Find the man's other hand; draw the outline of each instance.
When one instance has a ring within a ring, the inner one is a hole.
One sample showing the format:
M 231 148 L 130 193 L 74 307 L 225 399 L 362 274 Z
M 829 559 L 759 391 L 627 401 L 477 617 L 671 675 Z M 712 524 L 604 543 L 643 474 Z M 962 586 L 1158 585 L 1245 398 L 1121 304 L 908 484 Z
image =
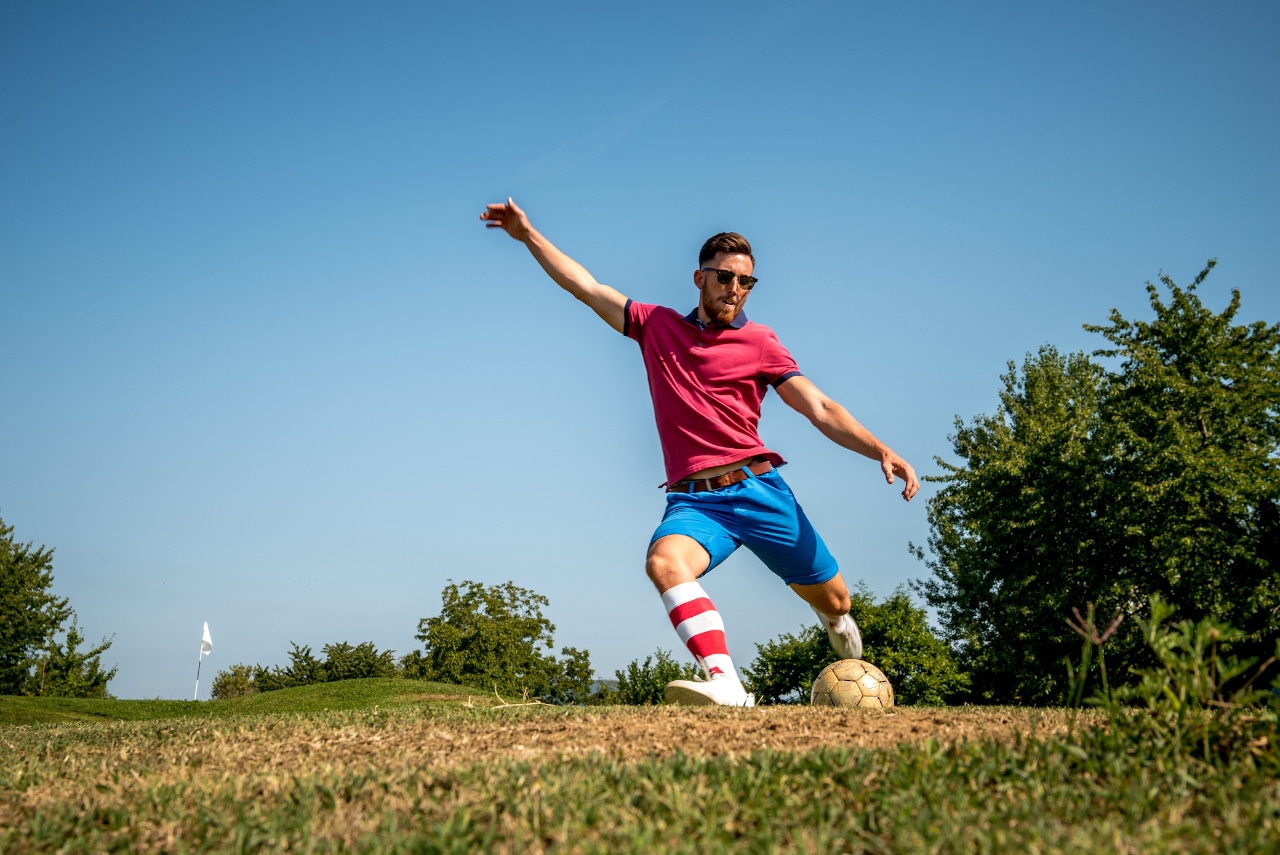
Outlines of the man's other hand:
M 904 499 L 908 501 L 918 492 L 920 485 L 916 474 L 912 466 L 894 453 L 881 459 L 881 466 L 886 478 L 886 483 L 893 484 L 895 475 L 904 478 L 905 484 L 902 494 Z

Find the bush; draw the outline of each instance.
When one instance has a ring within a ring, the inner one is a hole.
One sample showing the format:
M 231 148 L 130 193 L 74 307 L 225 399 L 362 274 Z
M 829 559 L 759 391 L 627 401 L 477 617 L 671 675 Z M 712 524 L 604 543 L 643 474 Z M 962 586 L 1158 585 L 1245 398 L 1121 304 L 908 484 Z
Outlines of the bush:
M 595 698 L 598 703 L 628 705 L 650 705 L 662 703 L 665 686 L 670 681 L 680 679 L 693 679 L 700 675 L 700 670 L 694 663 L 678 663 L 668 651 L 660 649 L 651 656 L 647 656 L 642 664 L 634 659 L 625 670 L 615 671 L 616 686 L 602 690 Z
M 245 664 L 236 664 L 225 670 L 219 671 L 214 678 L 211 689 L 211 699 L 222 699 L 246 696 L 256 693 L 258 689 L 253 678 L 259 666 L 253 666 Z
M 287 668 L 237 664 L 228 670 L 218 672 L 214 680 L 212 694 L 214 698 L 232 697 L 305 685 L 343 680 L 379 677 L 399 677 L 400 673 L 391 650 L 379 652 L 371 641 L 352 646 L 345 642 L 326 645 L 321 649 L 325 658 L 319 659 L 314 656 L 310 647 L 291 642 L 290 664 Z
M 901 587 L 878 604 L 864 582 L 851 595 L 851 614 L 858 623 L 863 639 L 863 659 L 879 667 L 894 686 L 896 702 L 906 705 L 945 705 L 968 687 L 968 676 L 960 671 L 949 647 L 930 630 L 924 609 L 913 604 L 907 591 Z M 825 629 L 815 624 L 804 628 L 796 635 L 786 634 L 757 647 L 758 655 L 752 665 L 743 669 L 749 689 L 754 692 L 758 703 L 807 703 L 812 683 L 821 669 L 838 658 L 830 646 Z

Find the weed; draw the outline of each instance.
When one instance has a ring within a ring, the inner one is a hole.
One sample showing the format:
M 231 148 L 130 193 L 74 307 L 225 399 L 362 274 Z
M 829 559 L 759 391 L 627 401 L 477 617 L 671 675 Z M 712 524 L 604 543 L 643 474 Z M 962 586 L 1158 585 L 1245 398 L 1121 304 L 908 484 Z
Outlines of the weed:
M 1106 756 L 1138 753 L 1185 768 L 1188 763 L 1210 764 L 1227 762 L 1240 753 L 1252 760 L 1280 769 L 1276 750 L 1277 695 L 1254 687 L 1280 656 L 1280 640 L 1275 654 L 1259 664 L 1256 658 L 1241 659 L 1229 654 L 1230 646 L 1244 635 L 1209 615 L 1198 621 L 1171 621 L 1176 609 L 1155 593 L 1149 598 L 1150 619 L 1135 618 L 1144 640 L 1158 663 L 1152 668 L 1134 670 L 1132 682 L 1113 689 L 1107 685 L 1103 647 L 1120 623 L 1119 614 L 1104 633 L 1097 632 L 1091 603 L 1084 618 L 1074 609 L 1076 622 L 1068 622 L 1084 640 L 1079 671 L 1069 667 L 1072 705 L 1078 708 L 1094 649 L 1098 656 L 1103 686 L 1087 702 L 1107 712 L 1107 726 L 1079 733 L 1080 740 Z

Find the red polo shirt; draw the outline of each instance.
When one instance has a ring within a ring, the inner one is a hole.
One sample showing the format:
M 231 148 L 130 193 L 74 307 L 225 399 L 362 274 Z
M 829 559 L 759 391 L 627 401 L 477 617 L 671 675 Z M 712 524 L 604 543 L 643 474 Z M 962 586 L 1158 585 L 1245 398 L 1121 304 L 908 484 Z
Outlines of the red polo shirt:
M 767 385 L 776 387 L 789 378 L 800 374 L 797 364 L 770 328 L 750 321 L 741 312 L 730 326 L 702 325 L 696 310 L 683 317 L 671 308 L 626 301 L 623 334 L 639 342 L 646 370 L 659 437 L 663 450 L 668 486 L 697 471 L 762 455 L 777 466 L 785 462 L 781 456 L 763 446 L 756 430 Z

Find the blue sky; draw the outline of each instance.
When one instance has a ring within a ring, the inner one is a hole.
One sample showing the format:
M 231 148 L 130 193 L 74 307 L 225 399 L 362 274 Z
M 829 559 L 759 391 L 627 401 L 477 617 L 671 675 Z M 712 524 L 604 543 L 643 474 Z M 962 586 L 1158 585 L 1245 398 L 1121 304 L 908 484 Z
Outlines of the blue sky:
M 943 3 L 455 4 L 226 3 L 204 8 L 156 3 L 48 3 L 0 6 L 0 515 L 19 539 L 55 547 L 55 591 L 69 598 L 90 638 L 113 635 L 114 693 L 123 697 L 190 697 L 202 620 L 215 639 L 203 682 L 234 662 L 285 663 L 289 643 L 367 642 L 407 653 L 419 619 L 436 614 L 445 580 L 512 581 L 548 596 L 558 644 L 587 648 L 603 677 L 658 648 L 681 651 L 642 569 L 644 549 L 662 511 L 662 465 L 637 349 L 548 281 L 519 245 L 479 224 L 483 204 L 513 195 L 541 230 L 603 280 L 638 300 L 692 308 L 697 248 L 710 233 L 732 228 L 753 240 L 759 280 L 747 314 L 773 327 L 809 376 L 925 474 L 936 473 L 955 419 L 992 411 L 1005 363 L 1050 342 L 1067 351 L 1101 346 L 1081 325 L 1149 314 L 1143 283 L 1164 272 L 1187 284 L 1211 256 L 1220 260 L 1201 295 L 1218 310 L 1240 288 L 1243 321 L 1280 319 L 1280 168 L 1280 12 L 1273 3 Z M 761 434 L 792 463 L 784 472 L 849 576 L 881 595 L 928 572 L 906 549 L 927 539 L 926 489 L 906 505 L 872 463 L 836 448 L 771 395 Z M 745 552 L 706 577 L 740 668 L 759 644 L 810 621 L 809 610 Z

